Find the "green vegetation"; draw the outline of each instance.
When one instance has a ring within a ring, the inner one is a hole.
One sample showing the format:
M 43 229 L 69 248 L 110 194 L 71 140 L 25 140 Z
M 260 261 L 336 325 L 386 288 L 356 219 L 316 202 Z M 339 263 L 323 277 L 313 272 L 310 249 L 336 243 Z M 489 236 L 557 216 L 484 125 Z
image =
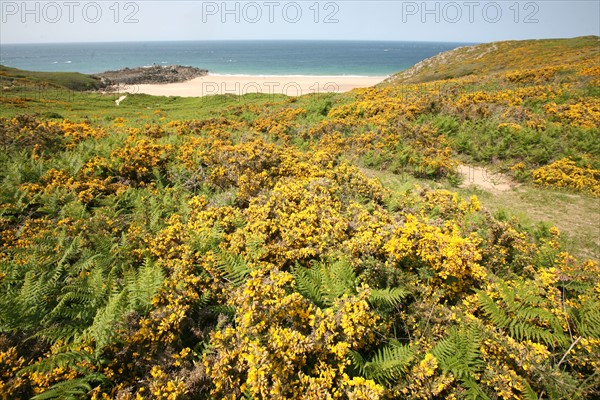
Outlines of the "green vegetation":
M 64 88 L 75 91 L 94 90 L 101 88 L 102 84 L 99 79 L 89 75 L 73 72 L 48 72 L 26 71 L 0 65 L 0 82 L 3 87 L 18 85 L 37 85 L 44 88 Z
M 383 85 L 394 85 L 402 83 L 419 83 L 445 79 L 458 78 L 471 75 L 487 75 L 497 73 L 504 73 L 524 69 L 532 70 L 559 65 L 577 64 L 595 57 L 600 57 L 599 36 L 587 36 L 570 39 L 555 39 L 495 42 L 475 46 L 463 47 L 437 55 L 418 64 L 414 67 L 394 75 L 387 80 Z
M 579 399 L 600 397 L 600 258 L 598 230 L 600 183 L 600 148 L 597 142 L 600 124 L 598 38 L 577 38 L 572 40 L 511 42 L 479 46 L 454 62 L 449 55 L 440 74 L 454 78 L 417 84 L 399 83 L 340 94 L 314 95 L 295 98 L 261 95 L 172 98 L 130 94 L 117 106 L 118 94 L 78 92 L 14 76 L 28 73 L 5 70 L 0 121 L 0 399 L 105 398 L 131 399 L 240 398 L 374 399 L 383 398 Z M 517 187 L 504 192 L 460 185 L 464 178 L 456 170 L 460 163 L 476 164 L 501 173 Z M 494 63 L 480 55 L 492 46 L 503 47 L 503 58 Z M 434 79 L 426 70 L 420 82 Z

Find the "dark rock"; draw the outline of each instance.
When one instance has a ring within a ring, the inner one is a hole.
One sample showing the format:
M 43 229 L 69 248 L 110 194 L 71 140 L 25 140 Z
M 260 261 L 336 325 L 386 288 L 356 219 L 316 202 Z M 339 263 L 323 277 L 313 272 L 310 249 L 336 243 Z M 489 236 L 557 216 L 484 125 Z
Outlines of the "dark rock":
M 181 82 L 193 79 L 200 76 L 204 76 L 208 74 L 208 70 L 194 67 L 176 65 L 166 66 L 154 65 L 150 67 L 130 68 L 126 68 L 116 71 L 108 71 L 93 75 L 98 78 L 107 85 L 122 85 L 145 84 L 161 84 Z

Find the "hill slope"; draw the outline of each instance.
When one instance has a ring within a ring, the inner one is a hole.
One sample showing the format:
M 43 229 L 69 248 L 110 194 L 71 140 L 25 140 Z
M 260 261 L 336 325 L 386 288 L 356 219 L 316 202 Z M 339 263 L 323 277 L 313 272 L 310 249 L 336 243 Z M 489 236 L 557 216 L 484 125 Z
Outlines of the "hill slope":
M 87 90 L 93 90 L 101 88 L 103 85 L 99 78 L 84 74 L 75 72 L 48 72 L 28 71 L 0 65 L 0 83 L 4 86 L 15 84 L 47 84 L 78 91 Z
M 403 83 L 416 83 L 455 78 L 470 75 L 503 72 L 526 68 L 530 69 L 562 64 L 577 63 L 595 57 L 597 63 L 600 56 L 600 39 L 597 35 L 567 39 L 556 39 L 495 42 L 459 48 L 438 54 L 417 64 L 407 70 L 394 75 L 387 79 L 383 85 Z

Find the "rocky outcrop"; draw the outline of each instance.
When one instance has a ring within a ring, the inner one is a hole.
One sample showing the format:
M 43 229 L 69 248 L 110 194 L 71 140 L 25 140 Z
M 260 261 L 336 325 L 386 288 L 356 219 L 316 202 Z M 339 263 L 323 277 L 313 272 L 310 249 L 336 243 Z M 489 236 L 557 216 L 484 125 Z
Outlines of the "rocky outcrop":
M 108 71 L 93 75 L 101 79 L 104 84 L 108 86 L 120 84 L 123 85 L 146 84 L 161 84 L 183 82 L 201 76 L 207 75 L 208 70 L 194 67 L 175 65 L 166 66 L 154 65 L 149 67 L 131 68 L 126 68 L 115 71 Z

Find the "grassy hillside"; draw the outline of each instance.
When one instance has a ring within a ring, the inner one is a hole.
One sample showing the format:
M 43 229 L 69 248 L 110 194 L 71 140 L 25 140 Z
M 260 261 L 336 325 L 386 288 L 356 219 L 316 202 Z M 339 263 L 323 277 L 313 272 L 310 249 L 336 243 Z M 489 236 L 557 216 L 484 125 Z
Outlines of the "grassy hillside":
M 215 398 L 414 399 L 480 398 L 484 399 L 593 398 L 600 396 L 600 278 L 598 225 L 600 185 L 599 103 L 600 65 L 590 37 L 559 41 L 514 42 L 504 60 L 547 46 L 546 64 L 521 62 L 519 68 L 482 61 L 481 53 L 443 64 L 450 71 L 477 64 L 477 73 L 429 82 L 392 84 L 345 93 L 298 97 L 255 95 L 183 99 L 131 94 L 117 106 L 116 95 L 39 90 L 30 84 L 2 92 L 0 103 L 0 398 L 211 399 Z M 466 185 L 457 165 L 483 168 L 512 182 L 508 191 Z
M 423 61 L 411 68 L 388 78 L 383 86 L 404 83 L 417 83 L 445 79 L 458 78 L 470 75 L 488 75 L 493 73 L 513 71 L 523 69 L 533 69 L 558 65 L 578 64 L 582 62 L 597 62 L 600 57 L 600 38 L 596 36 L 587 36 L 571 39 L 508 41 L 490 43 L 458 48 L 451 51 L 445 52 Z
M 73 72 L 47 72 L 27 71 L 0 65 L 0 83 L 5 90 L 10 90 L 11 87 L 15 86 L 19 87 L 24 86 L 38 86 L 41 84 L 78 91 L 89 90 L 95 90 L 102 87 L 101 81 L 97 78 L 84 74 Z

